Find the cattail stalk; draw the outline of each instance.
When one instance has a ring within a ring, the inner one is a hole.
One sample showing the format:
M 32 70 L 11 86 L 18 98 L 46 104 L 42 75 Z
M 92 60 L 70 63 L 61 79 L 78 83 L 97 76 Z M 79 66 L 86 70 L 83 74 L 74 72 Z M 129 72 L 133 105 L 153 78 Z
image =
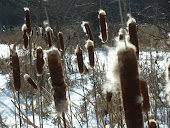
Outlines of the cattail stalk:
M 24 44 L 24 48 L 27 49 L 28 45 L 28 37 L 26 33 L 27 33 L 27 28 L 26 24 L 23 24 L 22 28 L 23 34 Z
M 36 84 L 28 74 L 26 74 L 25 73 L 24 78 L 34 89 L 37 89 L 37 85 Z
M 99 36 L 103 43 L 106 43 L 108 38 L 107 26 L 106 19 L 106 12 L 103 10 L 99 10 L 99 15 L 98 15 L 100 26 L 100 32 L 101 32 L 100 36 Z
M 36 65 L 37 73 L 38 75 L 42 75 L 43 71 L 43 69 L 45 62 L 43 56 L 43 51 L 41 47 L 37 47 L 37 52 Z
M 127 23 L 129 32 L 130 40 L 130 41 L 136 48 L 136 53 L 138 59 L 139 57 L 139 49 L 138 42 L 137 29 L 136 20 L 129 15 L 129 19 Z
M 47 28 L 46 26 L 47 38 L 49 46 L 49 49 L 51 47 L 54 42 L 52 42 L 53 40 L 53 29 L 52 28 L 48 26 Z
M 54 97 L 55 107 L 58 112 L 63 112 L 67 111 L 68 107 L 68 102 L 66 96 L 66 88 L 67 84 L 65 82 L 63 71 L 62 63 L 61 61 L 61 57 L 60 53 L 57 48 L 53 47 L 52 47 L 47 54 L 48 54 L 48 63 L 50 74 L 52 85 L 54 89 L 54 93 L 53 95 Z
M 75 52 L 77 56 L 77 59 L 79 71 L 81 74 L 84 72 L 84 67 L 83 56 L 82 52 L 83 54 L 83 50 L 77 45 Z
M 20 128 L 21 128 L 21 125 L 22 121 L 21 123 L 20 109 L 20 98 L 19 93 L 21 86 L 20 71 L 20 66 L 19 59 L 18 55 L 16 51 L 12 51 L 12 59 L 11 57 L 12 61 L 12 65 L 13 73 L 14 85 L 15 89 L 18 93 L 19 108 L 19 112 L 20 122 Z
M 92 40 L 88 40 L 87 39 L 86 44 L 85 46 L 88 51 L 89 57 L 90 66 L 93 68 L 94 66 L 94 44 Z
M 82 27 L 84 32 L 85 32 L 87 36 L 90 40 L 94 41 L 94 40 L 90 26 L 88 22 L 84 22 L 84 20 L 81 25 L 81 27 Z
M 63 33 L 61 32 L 59 32 L 58 35 L 60 42 L 60 48 L 64 53 L 64 44 Z
M 29 8 L 26 7 L 24 8 L 26 21 L 27 31 L 27 35 L 29 38 L 32 34 L 31 25 L 31 17 Z
M 119 49 L 117 53 L 118 57 L 119 67 L 120 75 L 121 87 L 123 99 L 123 104 L 125 113 L 125 117 L 126 123 L 128 128 L 136 128 L 138 125 L 138 128 L 143 128 L 143 117 L 142 113 L 141 100 L 139 82 L 139 77 L 137 61 L 136 53 L 135 53 L 134 49 L 130 48 L 121 48 L 123 49 Z
M 150 104 L 149 100 L 150 102 L 149 98 L 148 89 L 146 81 L 143 80 L 139 80 L 140 90 L 141 94 L 143 98 L 142 103 L 142 108 L 144 112 L 148 113 L 148 112 L 150 109 Z

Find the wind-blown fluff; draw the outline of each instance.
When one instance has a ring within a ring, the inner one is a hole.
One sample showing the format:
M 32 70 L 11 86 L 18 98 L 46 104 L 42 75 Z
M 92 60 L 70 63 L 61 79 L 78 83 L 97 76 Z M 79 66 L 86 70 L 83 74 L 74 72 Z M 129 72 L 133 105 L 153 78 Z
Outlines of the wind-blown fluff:
M 129 18 L 128 22 L 127 23 L 129 34 L 130 37 L 130 41 L 134 46 L 135 44 L 136 50 L 137 57 L 139 57 L 139 49 L 138 42 L 137 29 L 136 20 L 133 18 L 132 18 L 130 14 L 128 14 Z
M 136 53 L 134 49 L 134 46 L 129 47 L 127 42 L 126 48 L 124 43 L 124 47 L 122 47 L 122 46 L 117 49 L 118 61 L 120 77 L 121 89 L 122 90 L 123 104 L 124 107 L 126 124 L 128 128 L 134 128 L 138 127 L 139 128 L 143 128 L 143 116 L 142 112 L 141 99 L 139 83 L 139 79 L 138 66 Z
M 88 22 L 83 21 L 81 25 L 81 27 L 82 27 L 84 32 L 85 32 L 87 36 L 90 40 L 94 41 L 92 33 L 90 26 Z
M 165 75 L 166 79 L 165 77 L 166 81 L 166 85 L 165 90 L 167 96 L 167 100 L 169 104 L 170 107 L 170 62 L 169 58 L 167 58 L 166 69 Z
M 26 24 L 23 24 L 22 28 L 23 34 L 24 44 L 24 48 L 27 49 L 28 45 L 28 37 L 26 33 L 27 33 L 27 28 Z
M 103 43 L 106 43 L 108 38 L 107 24 L 106 21 L 106 12 L 103 10 L 99 10 L 99 15 L 98 15 L 100 26 L 100 34 L 99 38 L 101 39 Z
M 94 66 L 94 44 L 92 40 L 87 40 L 85 46 L 88 51 L 89 57 L 90 66 L 93 68 Z
M 48 59 L 48 65 L 50 73 L 51 81 L 52 85 L 54 89 L 54 95 L 53 93 L 55 105 L 57 111 L 59 112 L 63 112 L 67 111 L 68 106 L 68 102 L 66 96 L 66 88 L 67 84 L 65 82 L 63 71 L 61 59 L 61 56 L 59 50 L 53 46 L 52 46 L 48 52 L 47 51 Z
M 24 78 L 34 89 L 37 89 L 37 85 L 36 84 L 28 74 L 26 74 L 25 73 Z

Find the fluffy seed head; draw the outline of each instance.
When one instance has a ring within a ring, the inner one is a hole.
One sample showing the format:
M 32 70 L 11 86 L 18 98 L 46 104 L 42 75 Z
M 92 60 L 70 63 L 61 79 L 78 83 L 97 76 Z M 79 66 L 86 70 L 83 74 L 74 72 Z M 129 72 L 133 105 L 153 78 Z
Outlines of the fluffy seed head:
M 83 56 L 82 52 L 83 54 L 83 50 L 77 45 L 75 52 L 77 56 L 77 59 L 79 71 L 81 74 L 84 72 L 84 67 Z
M 127 46 L 126 48 L 122 49 L 119 48 L 118 52 L 117 50 L 118 60 L 118 61 L 120 77 L 121 87 L 123 100 L 123 104 L 125 113 L 125 118 L 127 127 L 132 128 L 136 128 L 134 127 L 138 126 L 138 128 L 143 128 L 143 118 L 142 111 L 141 102 L 136 102 L 142 100 L 139 100 L 140 96 L 139 79 L 138 67 L 136 54 L 134 49 Z
M 90 40 L 94 41 L 92 33 L 90 26 L 88 22 L 84 22 L 84 20 L 81 25 L 81 26 L 83 29 L 83 30 L 86 34 Z
M 157 123 L 154 119 L 150 119 L 148 122 L 148 124 L 149 128 L 158 128 L 158 124 Z
M 64 33 L 60 32 L 58 34 L 60 41 L 60 48 L 64 53 L 64 43 L 63 34 Z
M 30 12 L 29 8 L 25 7 L 24 8 L 26 21 L 27 31 L 28 38 L 29 37 L 32 35 L 31 24 L 31 19 Z
M 53 35 L 53 29 L 51 27 L 47 26 L 46 28 L 47 36 L 49 47 L 49 49 L 52 45 Z
M 143 111 L 147 113 L 150 109 L 150 103 L 148 91 L 148 87 L 146 81 L 142 80 L 139 80 L 140 90 L 141 94 L 143 98 L 142 103 L 142 107 Z
M 94 44 L 92 40 L 87 40 L 85 46 L 88 51 L 89 57 L 90 66 L 93 68 L 94 66 Z
M 24 78 L 34 89 L 37 89 L 37 86 L 30 76 L 27 74 L 26 75 L 25 73 Z
M 24 48 L 27 49 L 28 45 L 28 39 L 27 32 L 27 28 L 26 24 L 23 24 L 22 28 L 23 34 L 24 44 Z
M 37 73 L 38 75 L 42 75 L 43 71 L 43 69 L 45 62 L 43 56 L 43 51 L 41 47 L 37 47 L 37 48 L 36 52 L 37 51 L 36 64 Z
M 137 57 L 139 57 L 139 49 L 138 42 L 137 29 L 136 22 L 134 18 L 132 18 L 129 14 L 129 19 L 127 23 L 128 29 L 129 31 L 130 41 L 134 46 L 135 44 L 136 50 Z
M 12 57 L 11 55 L 12 63 L 13 74 L 14 84 L 15 90 L 18 91 L 20 90 L 21 83 L 20 76 L 20 68 L 19 59 L 18 55 L 16 51 L 12 51 Z
M 100 26 L 100 34 L 99 38 L 101 39 L 103 43 L 106 43 L 107 41 L 107 37 L 108 39 L 107 34 L 108 36 L 107 32 L 108 34 L 107 27 L 106 18 L 106 14 L 104 10 L 99 10 L 99 15 L 98 15 Z

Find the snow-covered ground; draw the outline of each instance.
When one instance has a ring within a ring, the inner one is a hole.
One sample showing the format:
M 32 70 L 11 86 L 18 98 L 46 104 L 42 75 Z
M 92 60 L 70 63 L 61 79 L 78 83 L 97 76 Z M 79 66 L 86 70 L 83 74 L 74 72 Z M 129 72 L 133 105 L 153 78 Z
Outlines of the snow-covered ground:
M 8 88 L 6 83 L 8 82 L 9 76 L 0 74 L 0 114 L 2 117 L 2 121 L 9 127 L 14 127 L 15 125 L 15 108 L 13 103 L 11 102 L 14 100 L 13 96 L 13 92 Z M 79 115 L 79 108 L 83 101 L 82 101 L 84 93 L 82 87 L 80 87 L 75 89 L 71 88 L 69 89 L 74 91 L 70 91 L 70 101 L 72 108 L 72 114 L 73 112 L 72 119 L 73 125 L 77 128 L 81 127 L 78 121 L 78 120 L 81 121 Z M 140 54 L 140 58 L 141 60 L 148 59 L 146 67 L 150 66 L 150 60 L 151 55 L 155 58 L 160 56 L 158 63 L 158 64 L 164 71 L 165 65 L 165 59 L 168 54 L 163 52 L 158 52 L 157 54 L 154 50 L 150 55 L 150 53 L 146 52 L 141 52 Z M 43 120 L 44 122 L 43 124 L 45 128 L 50 128 L 57 127 L 53 120 L 57 115 L 54 109 L 52 107 L 50 108 L 53 112 L 53 114 L 49 115 L 49 117 Z M 106 66 L 105 64 L 107 61 L 106 56 L 106 52 L 103 51 L 97 48 L 96 52 L 96 56 L 101 66 Z M 92 111 L 90 110 L 89 109 L 87 113 L 89 121 L 89 128 L 95 128 L 96 126 L 96 118 L 94 112 L 93 114 L 90 112 L 94 111 L 94 106 L 91 105 Z M 9 47 L 3 44 L 0 44 L 0 57 L 4 58 L 9 57 Z M 76 79 L 81 80 L 81 76 L 78 72 L 74 74 L 70 74 L 67 76 L 71 79 L 69 80 L 74 80 Z M 91 81 L 89 79 L 87 75 L 85 79 L 87 80 L 86 83 L 85 88 L 90 89 L 88 90 L 92 89 Z M 23 97 L 21 95 L 21 109 L 24 110 L 25 101 Z M 35 123 L 38 127 L 39 125 L 39 119 L 38 115 L 35 115 Z M 85 64 L 88 65 L 88 56 L 86 52 L 84 54 L 85 60 Z M 168 128 L 168 126 L 160 123 L 159 126 L 161 128 Z M 30 112 L 27 117 L 32 121 L 32 115 Z M 85 128 L 87 127 L 86 124 L 81 123 L 82 127 Z M 19 126 L 19 119 L 17 115 L 17 123 Z M 109 128 L 109 124 L 105 127 Z M 68 111 L 68 116 L 70 113 L 70 111 Z M 69 117 L 65 117 L 69 119 L 71 118 Z M 142 63 L 142 61 L 139 62 Z M 164 97 L 164 95 L 161 96 Z M 30 124 L 29 127 L 31 127 Z M 117 128 L 117 126 L 114 127 Z M 74 58 L 75 54 L 73 57 Z M 27 101 L 30 102 L 32 101 Z

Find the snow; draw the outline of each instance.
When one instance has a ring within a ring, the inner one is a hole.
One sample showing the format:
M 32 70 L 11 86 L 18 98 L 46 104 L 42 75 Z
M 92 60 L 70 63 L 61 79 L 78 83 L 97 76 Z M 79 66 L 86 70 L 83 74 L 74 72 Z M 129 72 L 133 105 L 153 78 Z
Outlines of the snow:
M 8 75 L 4 75 L 0 74 L 0 114 L 2 117 L 3 122 L 9 127 L 14 127 L 15 125 L 15 108 L 13 103 L 11 102 L 14 100 L 13 96 L 13 92 L 7 86 L 7 84 L 9 77 Z M 70 95 L 70 103 L 72 110 L 73 116 L 72 114 L 72 119 L 73 125 L 77 128 L 81 127 L 78 121 L 79 120 L 80 121 L 83 128 L 87 128 L 86 123 L 82 123 L 80 117 L 79 118 L 80 110 L 80 105 L 82 105 L 84 101 L 83 100 L 84 93 L 83 90 L 83 85 L 78 85 L 78 84 L 72 87 L 69 87 Z M 165 57 L 169 54 L 164 52 L 160 52 L 156 53 L 154 50 L 152 53 L 146 52 L 141 52 L 140 55 L 140 60 L 148 60 L 146 65 L 145 65 L 147 68 L 151 66 L 150 59 L 151 55 L 152 55 L 153 58 L 159 57 L 158 65 L 164 70 L 165 64 Z M 69 80 L 72 81 L 76 79 L 78 81 L 84 80 L 85 79 L 86 84 L 84 86 L 85 90 L 85 94 L 87 94 L 87 90 L 92 90 L 93 86 L 93 81 L 89 80 L 89 76 L 93 74 L 90 74 L 84 77 L 84 79 L 82 79 L 81 75 L 79 73 L 75 72 L 74 74 L 67 74 L 67 77 L 69 77 Z M 95 60 L 97 60 L 100 65 L 99 64 L 100 67 L 107 66 L 107 60 L 106 58 L 107 52 L 100 49 L 96 49 L 95 52 Z M 57 114 L 51 105 L 50 108 L 52 112 L 48 117 L 43 119 L 44 122 L 43 125 L 46 128 L 56 127 L 56 124 L 54 120 L 56 118 Z M 97 126 L 96 118 L 94 112 L 94 107 L 90 102 L 88 108 L 91 108 L 90 110 L 88 109 L 87 113 L 89 122 L 89 127 L 92 128 Z M 8 45 L 0 44 L 0 57 L 4 58 L 9 57 L 9 49 Z M 84 52 L 83 57 L 84 55 L 84 63 L 89 66 L 88 53 Z M 25 106 L 25 101 L 23 97 L 21 95 L 21 108 L 24 112 Z M 36 113 L 35 116 L 35 121 L 36 126 L 39 126 L 39 117 Z M 159 127 L 162 128 L 168 128 L 168 126 L 158 121 L 159 123 Z M 74 71 L 78 68 L 76 68 L 77 64 L 72 64 L 70 65 L 65 65 L 68 66 L 72 66 L 72 67 Z M 28 116 L 29 120 L 32 121 L 32 115 L 29 111 Z M 160 92 L 160 97 L 165 101 L 163 92 Z M 94 98 L 92 97 L 86 96 L 91 100 L 94 104 Z M 66 115 L 70 115 L 70 105 L 69 108 L 68 113 L 66 113 Z M 19 126 L 19 118 L 17 115 L 17 123 Z M 72 58 L 68 58 L 72 60 L 75 56 L 76 55 L 72 55 Z M 140 61 L 139 64 L 143 64 L 143 61 Z M 31 101 L 29 98 L 28 100 L 29 104 Z M 109 125 L 106 125 L 106 128 L 109 128 Z M 66 116 L 67 119 L 71 117 L 67 116 Z M 118 128 L 118 125 L 116 125 L 115 128 Z M 160 58 L 164 55 L 166 55 L 162 58 Z M 36 101 L 34 101 L 34 104 L 36 104 Z M 157 113 L 161 115 L 161 112 Z M 167 118 L 166 116 L 165 114 L 165 118 Z M 26 126 L 26 124 L 23 125 Z

